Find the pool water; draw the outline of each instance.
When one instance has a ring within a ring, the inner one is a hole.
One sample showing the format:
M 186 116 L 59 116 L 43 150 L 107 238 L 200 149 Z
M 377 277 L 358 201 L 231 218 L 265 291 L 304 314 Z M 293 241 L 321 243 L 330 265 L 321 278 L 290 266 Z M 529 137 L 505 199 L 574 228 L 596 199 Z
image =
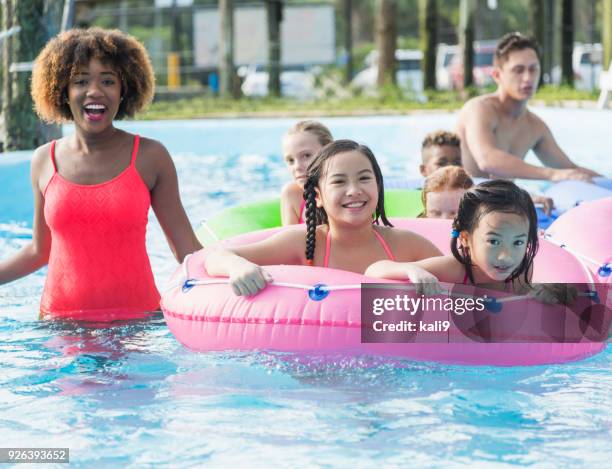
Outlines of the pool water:
M 565 365 L 507 368 L 450 366 L 406 361 L 398 367 L 372 357 L 307 362 L 285 353 L 220 353 L 198 354 L 187 351 L 170 335 L 160 314 L 147 321 L 105 326 L 37 320 L 45 273 L 44 269 L 0 288 L 0 433 L 3 447 L 69 447 L 73 465 L 120 466 L 307 466 L 489 466 L 534 465 L 538 467 L 607 466 L 612 455 L 612 348 L 583 361 Z M 225 206 L 277 195 L 282 184 L 289 179 L 280 154 L 280 136 L 295 121 L 286 119 L 243 119 L 206 121 L 125 122 L 120 127 L 161 140 L 169 149 L 177 166 L 183 202 L 194 225 Z M 439 113 L 397 117 L 323 119 L 337 138 L 353 138 L 372 146 L 385 175 L 417 176 L 420 142 L 427 131 L 452 127 L 457 115 Z M 537 109 L 572 160 L 612 176 L 612 161 L 607 136 L 612 125 L 612 112 Z M 0 156 L 0 258 L 5 259 L 31 239 L 32 205 L 28 153 Z M 176 265 L 157 222 L 151 214 L 147 241 L 157 285 L 162 289 Z

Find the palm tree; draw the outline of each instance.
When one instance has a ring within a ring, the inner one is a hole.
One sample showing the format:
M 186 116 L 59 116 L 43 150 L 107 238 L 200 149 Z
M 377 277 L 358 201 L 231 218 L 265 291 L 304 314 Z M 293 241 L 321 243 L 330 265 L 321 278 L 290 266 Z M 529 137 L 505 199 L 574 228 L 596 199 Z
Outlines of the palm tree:
M 424 80 L 424 85 L 425 89 L 436 89 L 436 57 L 437 35 L 437 25 L 438 21 L 437 10 L 437 0 L 419 0 L 419 23 L 420 29 L 421 49 L 423 53 L 423 61 L 422 65 Z
M 221 22 L 221 32 L 219 40 L 220 60 L 219 68 L 220 82 L 220 96 L 227 97 L 233 95 L 234 87 L 234 61 L 233 57 L 234 47 L 234 32 L 233 9 L 233 0 L 219 0 L 219 15 Z
M 8 31 L 15 26 L 20 26 L 21 30 L 16 34 L 6 38 L 2 42 L 2 114 L 4 118 L 4 134 L 1 138 L 4 144 L 4 150 L 32 149 L 41 143 L 38 137 L 38 120 L 33 111 L 33 104 L 30 92 L 29 72 L 25 64 L 31 63 L 46 41 L 45 31 L 41 26 L 44 16 L 45 0 L 35 0 L 23 1 L 17 0 L 2 0 L 2 24 L 0 30 Z
M 561 7 L 562 8 L 561 15 L 562 21 L 561 44 L 562 83 L 566 84 L 573 87 L 574 81 L 572 62 L 572 58 L 574 37 L 573 1 L 574 0 L 562 0 Z
M 269 78 L 268 85 L 269 95 L 277 97 L 281 95 L 280 77 L 281 71 L 281 50 L 280 23 L 282 19 L 283 0 L 266 0 L 266 6 L 268 29 L 268 36 L 269 64 L 268 68 Z
M 353 68 L 352 33 L 352 13 L 353 9 L 352 0 L 341 0 L 342 4 L 342 13 L 344 21 L 344 46 L 346 55 L 345 82 L 348 84 L 352 80 L 354 71 Z
M 550 72 L 547 61 L 547 56 L 543 53 L 548 49 L 547 44 L 545 5 L 545 0 L 532 0 L 529 4 L 529 32 L 531 36 L 535 38 L 539 45 L 542 53 L 541 59 L 542 71 L 540 78 L 540 86 L 544 81 L 544 76 Z
M 602 39 L 604 51 L 604 64 L 605 70 L 609 68 L 612 61 L 612 0 L 603 0 L 603 20 Z
M 397 10 L 397 4 L 395 0 L 377 0 L 376 9 L 376 25 L 375 29 L 376 33 L 376 40 L 378 52 L 378 70 L 377 83 L 379 87 L 389 83 L 395 84 L 395 54 L 397 39 L 397 28 L 396 24 Z
M 460 43 L 463 56 L 463 85 L 465 90 L 473 84 L 473 75 L 474 53 L 473 49 L 474 33 L 474 0 L 460 0 Z

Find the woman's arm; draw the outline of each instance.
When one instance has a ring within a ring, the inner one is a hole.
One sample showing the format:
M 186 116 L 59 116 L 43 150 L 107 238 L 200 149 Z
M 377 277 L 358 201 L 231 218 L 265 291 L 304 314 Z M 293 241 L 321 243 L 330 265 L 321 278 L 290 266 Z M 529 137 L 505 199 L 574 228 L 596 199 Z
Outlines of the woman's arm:
M 31 166 L 31 179 L 34 202 L 33 235 L 32 240 L 12 257 L 0 262 L 0 284 L 4 284 L 25 276 L 39 269 L 48 263 L 51 244 L 51 236 L 44 217 L 44 200 L 42 192 L 45 188 L 40 185 L 41 176 L 45 173 L 46 166 L 49 162 L 49 144 L 36 150 L 33 156 Z
M 211 248 L 204 261 L 207 272 L 212 276 L 227 276 L 231 287 L 237 295 L 251 295 L 256 293 L 272 281 L 271 276 L 259 265 L 302 264 L 302 257 L 300 249 L 304 245 L 305 233 L 304 228 L 300 227 L 295 229 L 279 233 L 269 238 L 253 244 L 231 248 Z
M 178 181 L 175 166 L 165 147 L 158 142 L 143 138 L 143 152 L 149 161 L 155 168 L 155 178 L 151 192 L 151 205 L 167 239 L 170 248 L 178 262 L 182 262 L 186 255 L 194 252 L 202 248 L 189 221 L 180 199 Z
M 400 262 L 385 260 L 376 262 L 369 266 L 365 273 L 366 276 L 395 280 L 407 280 L 413 283 L 417 286 L 417 294 L 432 295 L 440 293 L 441 289 L 438 281 L 451 282 L 456 281 L 456 260 L 451 256 L 438 256 L 415 262 Z

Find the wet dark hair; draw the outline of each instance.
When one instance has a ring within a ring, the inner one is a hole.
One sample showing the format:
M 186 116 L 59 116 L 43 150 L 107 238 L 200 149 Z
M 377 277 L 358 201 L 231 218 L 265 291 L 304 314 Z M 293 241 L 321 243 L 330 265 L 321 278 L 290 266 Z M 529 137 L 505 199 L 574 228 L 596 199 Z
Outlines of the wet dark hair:
M 371 163 L 377 184 L 378 190 L 378 200 L 373 220 L 374 224 L 379 224 L 380 219 L 385 226 L 393 226 L 387 219 L 384 208 L 384 188 L 382 172 L 372 151 L 366 146 L 351 140 L 337 140 L 320 149 L 309 165 L 307 171 L 308 177 L 304 187 L 304 196 L 306 212 L 306 225 L 307 229 L 306 240 L 306 258 L 310 265 L 314 257 L 317 224 L 328 224 L 328 217 L 323 207 L 316 207 L 316 189 L 323 174 L 327 161 L 337 154 L 352 151 L 357 151 L 364 155 Z
M 525 217 L 529 223 L 525 255 L 519 266 L 514 270 L 506 281 L 513 281 L 523 275 L 525 283 L 529 285 L 529 276 L 538 247 L 537 226 L 537 215 L 530 194 L 517 186 L 513 182 L 505 180 L 490 180 L 482 183 L 466 191 L 460 202 L 458 212 L 453 222 L 453 229 L 459 232 L 466 231 L 471 234 L 477 227 L 481 219 L 486 215 L 492 212 L 501 212 L 519 215 Z M 473 285 L 474 279 L 469 249 L 459 246 L 459 238 L 453 237 L 451 241 L 451 250 L 454 257 L 465 267 L 468 277 Z
M 421 145 L 422 150 L 429 148 L 433 146 L 452 146 L 460 148 L 461 144 L 460 137 L 456 133 L 442 130 L 438 130 L 427 134 Z
M 511 52 L 519 50 L 532 49 L 541 61 L 540 49 L 537 42 L 534 38 L 526 36 L 518 32 L 511 32 L 502 37 L 497 44 L 494 56 L 494 60 L 496 65 L 500 66 L 507 61 Z

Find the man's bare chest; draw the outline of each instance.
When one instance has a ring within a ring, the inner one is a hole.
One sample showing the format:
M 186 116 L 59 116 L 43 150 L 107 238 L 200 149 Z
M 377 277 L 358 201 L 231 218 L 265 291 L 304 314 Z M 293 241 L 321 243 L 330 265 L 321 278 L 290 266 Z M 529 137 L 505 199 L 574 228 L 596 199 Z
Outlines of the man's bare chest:
M 494 131 L 496 141 L 496 145 L 499 149 L 519 157 L 524 157 L 530 149 L 532 149 L 537 143 L 539 138 L 535 130 L 528 122 L 518 124 L 513 124 L 502 122 Z

